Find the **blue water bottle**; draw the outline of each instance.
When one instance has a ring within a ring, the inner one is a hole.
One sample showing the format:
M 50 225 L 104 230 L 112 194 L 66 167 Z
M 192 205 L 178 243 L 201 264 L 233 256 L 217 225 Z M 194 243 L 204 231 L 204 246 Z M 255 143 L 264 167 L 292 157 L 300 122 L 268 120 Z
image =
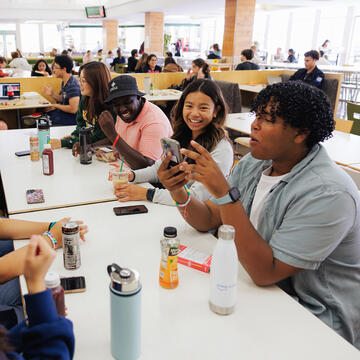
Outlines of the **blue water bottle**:
M 132 270 L 127 268 L 122 268 L 115 263 L 106 267 L 111 280 L 110 285 L 111 324 L 111 354 L 116 359 L 136 360 L 140 356 L 141 350 L 141 285 L 139 279 L 139 274 L 136 270 Z
M 41 157 L 44 149 L 44 145 L 49 143 L 50 141 L 50 120 L 49 120 L 45 117 L 41 117 L 38 121 L 38 127 L 37 125 L 38 130 L 39 146 L 40 157 Z

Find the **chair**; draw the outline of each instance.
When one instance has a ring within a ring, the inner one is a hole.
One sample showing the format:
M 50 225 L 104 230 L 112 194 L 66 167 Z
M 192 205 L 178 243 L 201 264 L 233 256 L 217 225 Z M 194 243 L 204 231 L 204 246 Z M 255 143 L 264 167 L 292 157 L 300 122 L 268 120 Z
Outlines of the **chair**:
M 354 121 L 341 119 L 337 118 L 335 120 L 335 130 L 341 131 L 346 133 L 350 133 L 353 125 Z
M 335 108 L 337 92 L 338 87 L 339 83 L 337 79 L 327 78 L 326 79 L 326 74 L 325 77 L 323 81 L 322 88 L 323 91 L 327 96 L 332 106 L 333 111 L 335 112 Z M 282 82 L 284 82 L 288 81 L 291 75 L 285 74 L 281 74 L 280 76 L 282 80 Z
M 242 104 L 240 91 L 239 86 L 237 83 L 229 82 L 225 81 L 215 80 L 216 84 L 219 86 L 222 91 L 225 100 L 228 106 L 228 109 L 229 113 L 240 113 L 241 111 Z
M 347 102 L 347 114 L 348 120 L 353 120 L 354 123 L 353 124 L 351 131 L 352 134 L 360 135 L 360 104 L 350 103 L 352 102 Z
M 115 72 L 118 73 L 124 73 L 125 71 L 125 64 L 115 64 L 114 69 Z

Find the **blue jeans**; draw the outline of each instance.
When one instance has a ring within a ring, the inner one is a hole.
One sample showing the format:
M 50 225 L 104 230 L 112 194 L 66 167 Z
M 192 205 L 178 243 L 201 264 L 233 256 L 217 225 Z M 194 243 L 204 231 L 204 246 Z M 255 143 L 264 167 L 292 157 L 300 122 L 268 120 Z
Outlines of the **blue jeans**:
M 16 278 L 10 280 L 5 283 L 0 285 L 0 312 L 4 311 L 4 315 L 1 319 L 6 322 L 6 318 L 11 316 L 11 310 L 15 311 L 18 323 L 24 319 L 24 315 L 21 297 L 19 279 L 17 276 Z M 12 240 L 0 240 L 0 257 L 4 256 L 10 252 L 14 251 L 13 242 Z
M 52 126 L 61 126 L 72 125 L 76 125 L 76 114 L 72 114 L 64 112 L 58 109 L 48 112 L 47 115 L 49 115 L 52 122 Z

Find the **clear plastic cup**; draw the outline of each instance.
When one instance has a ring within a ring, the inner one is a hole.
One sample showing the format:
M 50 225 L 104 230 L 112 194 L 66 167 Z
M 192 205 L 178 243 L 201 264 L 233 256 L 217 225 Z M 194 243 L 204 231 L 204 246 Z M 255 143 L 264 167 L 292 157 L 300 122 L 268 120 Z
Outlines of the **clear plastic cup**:
M 129 170 L 127 169 L 122 169 L 120 172 L 120 168 L 114 168 L 110 170 L 112 178 L 113 186 L 114 189 L 120 185 L 128 184 L 128 178 Z

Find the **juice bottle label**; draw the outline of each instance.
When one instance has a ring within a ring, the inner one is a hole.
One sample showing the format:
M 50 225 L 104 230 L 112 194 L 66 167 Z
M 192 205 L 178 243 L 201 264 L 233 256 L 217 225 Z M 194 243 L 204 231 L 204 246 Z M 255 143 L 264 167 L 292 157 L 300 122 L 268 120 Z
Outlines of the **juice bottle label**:
M 177 255 L 179 252 L 179 247 L 172 247 L 166 248 L 162 251 L 161 262 L 160 266 L 159 279 L 161 286 L 168 288 L 175 288 L 178 284 L 178 278 L 177 259 Z
M 43 172 L 44 174 L 48 174 L 50 173 L 49 156 L 47 155 L 43 155 Z

